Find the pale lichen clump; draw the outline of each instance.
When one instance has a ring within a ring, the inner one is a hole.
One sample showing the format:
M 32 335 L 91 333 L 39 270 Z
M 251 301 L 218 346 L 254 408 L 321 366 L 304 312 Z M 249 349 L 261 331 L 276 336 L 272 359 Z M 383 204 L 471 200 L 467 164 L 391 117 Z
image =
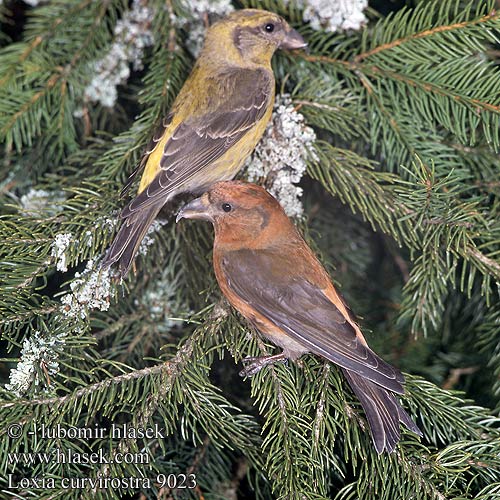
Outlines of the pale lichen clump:
M 367 21 L 364 11 L 368 6 L 368 0 L 338 0 L 334 2 L 330 0 L 299 0 L 298 6 L 303 9 L 303 17 L 304 21 L 309 22 L 311 27 L 316 30 L 323 30 L 331 32 L 350 29 L 357 30 L 365 25 Z
M 92 231 L 88 230 L 85 233 L 84 238 L 85 236 L 87 246 L 91 247 L 93 243 L 93 235 Z
M 167 332 L 183 324 L 183 320 L 179 318 L 188 312 L 188 306 L 183 303 L 178 292 L 181 288 L 180 280 L 181 274 L 176 270 L 175 259 L 171 259 L 166 265 L 158 280 L 154 282 L 153 286 L 144 291 L 139 299 L 136 299 L 136 305 L 141 305 L 149 310 L 150 319 L 154 322 L 159 332 Z
M 206 21 L 220 18 L 229 14 L 235 9 L 229 0 L 194 0 L 186 3 L 185 8 L 189 17 L 177 17 L 175 22 L 178 27 L 184 28 L 187 34 L 187 38 L 185 42 L 187 48 L 194 57 L 198 57 L 203 45 L 206 29 Z
M 25 395 L 32 386 L 39 386 L 44 378 L 46 382 L 50 382 L 50 376 L 56 375 L 59 371 L 59 364 L 58 362 L 59 352 L 65 342 L 63 333 L 49 336 L 42 334 L 38 331 L 34 331 L 29 339 L 24 339 L 23 346 L 20 355 L 20 360 L 15 368 L 10 371 L 9 382 L 5 385 L 5 389 L 12 392 L 18 397 Z
M 20 208 L 20 213 L 24 216 L 34 217 L 45 216 L 53 216 L 62 210 L 61 202 L 65 201 L 66 197 L 65 193 L 61 191 L 48 191 L 40 189 L 31 188 L 28 192 L 21 196 L 19 200 Z
M 70 246 L 74 241 L 72 233 L 60 233 L 55 236 L 54 241 L 52 245 L 51 255 L 55 258 L 56 266 L 56 270 L 63 272 L 67 272 L 67 252 Z
M 84 319 L 87 317 L 90 310 L 99 310 L 104 311 L 108 310 L 110 305 L 111 285 L 111 274 L 110 269 L 101 267 L 99 263 L 94 264 L 94 260 L 90 259 L 87 263 L 86 267 L 82 273 L 76 273 L 74 279 L 70 285 L 71 291 L 61 298 L 62 308 L 63 314 L 67 316 Z
M 130 75 L 130 65 L 135 70 L 143 69 L 143 61 L 145 49 L 153 44 L 154 38 L 150 26 L 154 13 L 152 9 L 139 0 L 134 0 L 131 9 L 124 13 L 122 19 L 117 22 L 114 31 L 114 40 L 108 52 L 102 59 L 95 61 L 91 70 L 93 77 L 90 83 L 84 91 L 85 101 L 98 102 L 103 106 L 113 107 L 117 98 L 117 86 L 126 82 Z
M 168 223 L 168 221 L 163 219 L 155 219 L 149 228 L 146 234 L 142 240 L 140 244 L 138 249 L 137 254 L 145 256 L 149 252 L 149 247 L 153 244 L 155 240 L 153 235 L 161 229 L 164 225 Z
M 289 216 L 300 217 L 304 214 L 301 199 L 303 189 L 298 185 L 307 168 L 307 158 L 315 156 L 313 144 L 316 139 L 315 131 L 305 124 L 303 115 L 296 111 L 288 94 L 277 97 L 271 121 L 267 128 L 263 138 L 247 163 L 247 177 L 250 182 L 261 182 L 275 196 Z
M 120 223 L 119 213 L 121 212 L 119 210 L 115 210 L 111 212 L 109 217 L 105 216 L 101 216 L 96 219 L 95 226 L 103 229 L 109 232 L 113 232 Z

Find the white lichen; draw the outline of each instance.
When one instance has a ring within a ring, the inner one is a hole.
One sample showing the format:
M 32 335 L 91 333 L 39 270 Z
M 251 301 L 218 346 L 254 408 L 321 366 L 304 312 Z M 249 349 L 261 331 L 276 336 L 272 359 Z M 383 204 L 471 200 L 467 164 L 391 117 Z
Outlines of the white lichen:
M 161 229 L 161 227 L 167 224 L 168 220 L 159 219 L 155 219 L 149 228 L 146 234 L 141 242 L 137 253 L 144 256 L 148 253 L 149 247 L 153 244 L 155 240 L 153 235 Z
M 134 0 L 131 9 L 123 14 L 122 19 L 117 22 L 114 31 L 114 41 L 109 51 L 102 59 L 95 61 L 90 71 L 94 75 L 90 83 L 85 90 L 84 95 L 86 101 L 99 102 L 102 106 L 113 107 L 117 98 L 117 86 L 126 82 L 130 75 L 130 65 L 135 70 L 143 69 L 143 60 L 145 48 L 153 44 L 154 38 L 150 26 L 154 13 L 152 9 L 139 0 Z
M 51 254 L 55 259 L 56 263 L 56 268 L 58 271 L 65 272 L 67 271 L 67 255 L 66 253 L 72 242 L 74 241 L 72 233 L 60 233 L 55 236 L 54 241 L 52 245 Z
M 151 287 L 141 294 L 140 298 L 136 300 L 136 305 L 141 305 L 149 310 L 149 314 L 151 319 L 155 324 L 158 331 L 163 332 L 171 331 L 175 327 L 182 325 L 183 321 L 178 318 L 188 311 L 188 307 L 182 303 L 179 293 L 181 286 L 181 275 L 178 264 L 179 258 L 179 254 L 171 253 L 159 278 L 153 283 Z
M 65 193 L 61 191 L 49 191 L 31 188 L 26 194 L 22 195 L 19 201 L 21 206 L 20 213 L 24 216 L 36 217 L 41 215 L 46 216 L 53 216 L 62 210 L 60 203 L 66 199 Z
M 364 14 L 364 10 L 368 7 L 368 0 L 298 0 L 298 7 L 303 9 L 303 20 L 309 22 L 311 27 L 316 30 L 322 30 L 331 32 L 350 29 L 357 30 L 366 24 L 367 20 Z
M 187 38 L 185 42 L 187 48 L 194 57 L 198 57 L 203 45 L 206 29 L 205 25 L 208 19 L 213 20 L 227 15 L 232 12 L 234 8 L 229 0 L 193 0 L 184 3 L 184 8 L 187 14 L 187 17 L 176 17 L 175 24 L 185 30 L 187 34 Z
M 109 232 L 114 232 L 114 231 L 118 225 L 120 220 L 119 215 L 119 210 L 114 210 L 109 217 L 105 216 L 101 216 L 96 219 L 95 226 L 105 230 Z
M 93 235 L 91 231 L 89 230 L 88 229 L 85 233 L 85 237 L 87 244 L 87 246 L 91 247 L 93 243 Z
M 71 291 L 61 298 L 62 308 L 63 314 L 70 317 L 78 317 L 85 320 L 90 310 L 99 310 L 104 311 L 109 310 L 111 289 L 111 277 L 110 270 L 101 268 L 100 263 L 94 264 L 94 260 L 91 259 L 87 262 L 86 267 L 82 273 L 76 273 L 74 279 L 70 285 Z
M 306 170 L 308 156 L 314 157 L 313 143 L 316 139 L 315 133 L 311 127 L 305 125 L 303 116 L 294 109 L 289 95 L 282 95 L 277 97 L 271 121 L 267 128 L 263 138 L 258 145 L 251 157 L 247 162 L 247 177 L 250 182 L 261 182 L 275 196 L 289 216 L 300 218 L 303 214 L 303 207 L 300 199 L 302 195 L 302 188 L 297 186 Z
M 38 386 L 43 379 L 46 383 L 50 383 L 50 377 L 58 373 L 59 369 L 58 357 L 60 349 L 65 344 L 65 334 L 48 335 L 42 334 L 38 331 L 34 331 L 32 336 L 28 339 L 24 340 L 19 362 L 15 368 L 10 371 L 9 382 L 5 385 L 5 389 L 9 390 L 19 397 L 24 396 L 33 385 Z

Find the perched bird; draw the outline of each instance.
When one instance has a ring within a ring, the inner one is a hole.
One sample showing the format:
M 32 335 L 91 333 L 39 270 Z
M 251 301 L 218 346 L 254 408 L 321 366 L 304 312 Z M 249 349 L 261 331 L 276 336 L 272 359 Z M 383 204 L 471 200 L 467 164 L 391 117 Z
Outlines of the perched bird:
M 163 123 L 163 128 L 153 139 L 140 165 L 131 176 L 124 190 L 128 189 L 137 175 L 142 172 L 138 194 L 121 212 L 123 223 L 105 258 L 104 267 L 118 262 L 122 277 L 127 273 L 142 239 L 163 205 L 179 193 L 186 192 L 201 194 L 215 181 L 233 179 L 262 136 L 271 116 L 274 101 L 275 81 L 271 66 L 271 59 L 276 49 L 295 49 L 307 46 L 300 34 L 289 26 L 286 21 L 274 13 L 246 8 L 235 12 L 208 28 L 203 48 L 191 74 L 180 91 Z
M 214 184 L 205 194 L 186 205 L 178 214 L 177 221 L 184 218 L 209 220 L 214 225 L 215 233 L 213 256 L 215 274 L 221 290 L 231 304 L 258 330 L 275 344 L 283 348 L 282 354 L 251 359 L 245 373 L 252 375 L 268 364 L 288 359 L 294 360 L 309 352 L 319 355 L 340 366 L 347 380 L 364 408 L 377 452 L 393 451 L 400 438 L 399 421 L 416 434 L 422 434 L 392 393 L 403 394 L 403 375 L 376 355 L 368 346 L 351 312 L 336 290 L 324 268 L 276 200 L 264 189 L 256 185 L 242 182 L 227 181 Z

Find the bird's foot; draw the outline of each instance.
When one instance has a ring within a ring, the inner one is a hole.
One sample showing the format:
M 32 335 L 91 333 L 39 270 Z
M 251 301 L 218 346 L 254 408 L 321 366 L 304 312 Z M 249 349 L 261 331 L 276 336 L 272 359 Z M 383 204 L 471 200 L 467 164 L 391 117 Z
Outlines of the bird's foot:
M 245 357 L 242 361 L 245 366 L 239 373 L 240 376 L 245 377 L 250 377 L 256 374 L 263 368 L 269 365 L 280 362 L 286 363 L 289 359 L 282 353 L 275 355 L 271 356 L 253 357 Z

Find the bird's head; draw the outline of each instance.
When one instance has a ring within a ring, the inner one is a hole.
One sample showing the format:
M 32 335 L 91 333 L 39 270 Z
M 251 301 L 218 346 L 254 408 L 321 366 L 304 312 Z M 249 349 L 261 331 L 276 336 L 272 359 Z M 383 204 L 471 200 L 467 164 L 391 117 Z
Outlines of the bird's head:
M 268 246 L 282 235 L 295 230 L 295 228 L 276 199 L 263 188 L 251 183 L 236 181 L 224 181 L 213 184 L 209 190 L 200 197 L 185 205 L 176 218 L 177 223 L 181 218 L 206 220 L 213 223 L 219 244 L 236 248 L 240 247 L 255 248 Z
M 267 11 L 254 9 L 242 9 L 234 12 L 210 27 L 207 33 L 204 48 L 204 55 L 208 57 L 213 55 L 213 52 L 219 49 L 230 59 L 234 59 L 236 63 L 243 65 L 252 64 L 270 64 L 272 56 L 278 48 L 287 49 L 305 48 L 307 44 L 299 33 L 290 27 L 284 19 L 276 14 Z

